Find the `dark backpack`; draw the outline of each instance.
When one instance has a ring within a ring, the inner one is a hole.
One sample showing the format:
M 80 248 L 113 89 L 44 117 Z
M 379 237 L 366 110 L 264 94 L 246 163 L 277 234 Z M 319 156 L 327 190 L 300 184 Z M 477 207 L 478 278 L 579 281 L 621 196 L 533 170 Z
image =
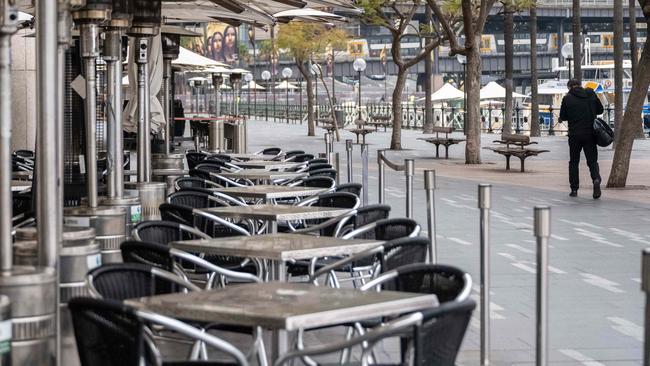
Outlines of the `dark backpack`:
M 589 107 L 594 117 L 593 126 L 594 131 L 594 135 L 596 139 L 596 144 L 602 147 L 606 147 L 612 144 L 614 140 L 614 132 L 611 128 L 607 122 L 597 116 L 593 111 L 593 101 L 589 99 Z M 597 98 L 595 92 L 592 97 Z

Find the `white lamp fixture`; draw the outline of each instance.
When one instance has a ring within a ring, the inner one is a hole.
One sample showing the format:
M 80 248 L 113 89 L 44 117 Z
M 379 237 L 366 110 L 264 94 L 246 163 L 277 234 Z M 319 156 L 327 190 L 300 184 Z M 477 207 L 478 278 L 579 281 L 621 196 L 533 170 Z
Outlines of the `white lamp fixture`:
M 365 60 L 361 58 L 357 58 L 353 63 L 353 67 L 355 71 L 359 72 L 363 72 L 366 68 L 367 65 Z

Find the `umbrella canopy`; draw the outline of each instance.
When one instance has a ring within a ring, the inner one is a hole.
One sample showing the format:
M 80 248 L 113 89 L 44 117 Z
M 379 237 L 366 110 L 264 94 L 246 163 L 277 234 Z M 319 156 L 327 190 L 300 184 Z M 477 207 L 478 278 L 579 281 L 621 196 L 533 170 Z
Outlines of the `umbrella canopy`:
M 480 90 L 480 99 L 506 99 L 506 89 L 497 83 L 495 82 L 490 82 Z M 525 95 L 514 92 L 512 93 L 513 98 L 526 98 Z
M 286 81 L 283 81 L 276 86 L 275 89 L 282 90 L 287 90 L 285 89 L 294 90 L 299 88 L 293 84 L 289 83 L 285 80 Z
M 314 9 L 308 8 L 303 8 L 301 9 L 292 9 L 286 10 L 273 14 L 274 17 L 278 19 L 282 18 L 289 19 L 295 19 L 315 21 L 329 21 L 333 20 L 344 21 L 345 17 L 338 15 Z
M 249 90 L 247 89 L 256 90 L 264 90 L 266 89 L 262 86 L 258 84 L 253 80 L 252 79 L 249 83 L 245 84 L 240 88 L 243 90 Z
M 464 99 L 464 93 L 449 83 L 445 83 L 440 89 L 431 94 L 431 99 L 433 103 L 439 103 L 446 102 L 451 100 Z M 417 100 L 420 101 L 425 101 L 425 97 Z
M 178 58 L 172 61 L 172 65 L 187 68 L 204 68 L 220 66 L 221 67 L 228 67 L 228 65 L 213 60 L 191 51 L 181 46 Z

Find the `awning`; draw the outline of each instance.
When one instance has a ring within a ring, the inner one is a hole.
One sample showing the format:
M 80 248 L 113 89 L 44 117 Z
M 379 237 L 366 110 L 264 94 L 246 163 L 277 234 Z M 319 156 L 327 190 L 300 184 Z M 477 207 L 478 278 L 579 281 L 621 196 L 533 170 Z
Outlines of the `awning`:
M 464 93 L 449 83 L 445 83 L 442 87 L 435 92 L 431 94 L 431 99 L 433 103 L 439 103 L 448 101 L 452 100 L 463 99 L 464 97 Z M 421 98 L 417 101 L 424 101 L 426 98 Z
M 490 82 L 480 90 L 480 99 L 506 99 L 506 89 L 497 83 L 495 82 Z M 526 98 L 525 95 L 514 92 L 512 94 L 512 98 Z
M 227 64 L 221 63 L 193 52 L 181 46 L 178 58 L 172 61 L 172 65 L 177 66 L 184 68 L 198 68 L 198 69 L 218 66 L 223 67 L 229 67 Z
M 275 88 L 277 90 L 288 90 L 286 89 L 293 90 L 298 89 L 298 87 L 293 84 L 289 83 L 285 80 L 278 84 Z

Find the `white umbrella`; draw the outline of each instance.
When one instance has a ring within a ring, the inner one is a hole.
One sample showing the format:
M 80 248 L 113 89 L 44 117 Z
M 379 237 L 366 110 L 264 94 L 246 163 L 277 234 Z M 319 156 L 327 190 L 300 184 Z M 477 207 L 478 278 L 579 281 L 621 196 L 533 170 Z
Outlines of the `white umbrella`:
M 506 99 L 506 89 L 497 83 L 495 82 L 490 82 L 480 90 L 480 99 Z M 526 98 L 525 95 L 514 92 L 512 93 L 513 98 Z
M 276 18 L 300 19 L 315 20 L 323 21 L 330 20 L 336 20 L 343 21 L 347 18 L 334 14 L 314 9 L 308 8 L 303 8 L 301 9 L 293 9 L 282 11 L 272 15 Z
M 284 81 L 283 81 L 276 86 L 275 89 L 283 90 L 290 89 L 288 90 L 293 90 L 298 89 L 298 87 L 290 83 L 289 84 L 286 80 Z
M 250 89 L 255 90 L 264 90 L 266 89 L 262 86 L 258 84 L 253 80 L 250 81 L 250 82 L 242 86 L 241 90 L 246 90 Z
M 439 103 L 446 102 L 451 100 L 464 99 L 464 93 L 449 83 L 445 83 L 440 89 L 431 94 L 431 99 L 433 103 Z M 421 98 L 417 101 L 424 101 L 426 98 Z
M 188 68 L 204 68 L 220 66 L 223 67 L 228 67 L 228 65 L 220 62 L 218 62 L 191 51 L 181 46 L 178 58 L 172 61 L 172 65 L 177 66 Z

